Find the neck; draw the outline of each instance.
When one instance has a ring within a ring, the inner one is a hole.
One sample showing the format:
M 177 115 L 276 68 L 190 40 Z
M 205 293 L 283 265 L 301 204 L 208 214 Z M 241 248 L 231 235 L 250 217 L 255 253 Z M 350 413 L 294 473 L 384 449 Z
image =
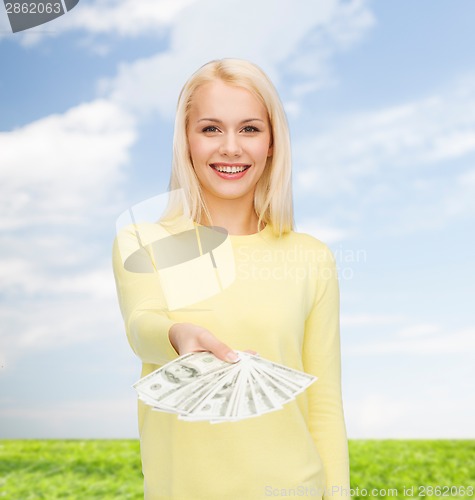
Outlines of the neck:
M 254 209 L 253 204 L 243 204 L 241 199 L 231 200 L 220 200 L 219 204 L 211 200 L 206 200 L 206 204 L 212 220 L 209 221 L 204 213 L 200 223 L 206 225 L 212 225 L 225 228 L 230 235 L 242 235 L 253 234 L 257 232 L 257 227 L 258 217 Z

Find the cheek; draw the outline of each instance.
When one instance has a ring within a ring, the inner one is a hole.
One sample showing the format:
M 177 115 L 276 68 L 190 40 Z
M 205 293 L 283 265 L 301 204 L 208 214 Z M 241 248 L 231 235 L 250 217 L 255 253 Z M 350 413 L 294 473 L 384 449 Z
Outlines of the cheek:
M 188 141 L 190 156 L 195 164 L 202 161 L 206 161 L 209 154 L 209 147 L 207 147 L 206 143 L 198 138 L 190 137 Z
M 193 138 L 189 137 L 188 138 L 188 146 L 189 154 L 192 159 L 195 157 L 196 157 L 197 147 L 196 141 Z
M 268 157 L 272 152 L 272 150 L 270 150 L 270 141 L 262 141 L 255 145 L 254 152 L 254 156 L 264 161 L 266 161 Z

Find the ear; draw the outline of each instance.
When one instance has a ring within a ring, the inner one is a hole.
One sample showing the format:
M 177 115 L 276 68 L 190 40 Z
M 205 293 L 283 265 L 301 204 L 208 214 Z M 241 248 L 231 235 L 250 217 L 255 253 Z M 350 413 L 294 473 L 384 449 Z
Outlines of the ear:
M 271 143 L 269 147 L 267 157 L 271 157 L 273 154 L 273 144 Z

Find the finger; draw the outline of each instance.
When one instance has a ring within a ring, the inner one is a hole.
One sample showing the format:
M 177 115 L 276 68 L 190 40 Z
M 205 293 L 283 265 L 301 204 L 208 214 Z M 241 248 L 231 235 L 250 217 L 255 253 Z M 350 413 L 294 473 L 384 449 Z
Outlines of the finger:
M 224 361 L 233 363 L 239 360 L 237 353 L 232 350 L 229 346 L 220 341 L 213 335 L 207 331 L 202 333 L 200 340 L 203 348 L 213 353 L 215 356 Z
M 258 355 L 258 353 L 257 352 L 253 350 L 248 349 L 244 351 L 244 352 L 254 355 Z

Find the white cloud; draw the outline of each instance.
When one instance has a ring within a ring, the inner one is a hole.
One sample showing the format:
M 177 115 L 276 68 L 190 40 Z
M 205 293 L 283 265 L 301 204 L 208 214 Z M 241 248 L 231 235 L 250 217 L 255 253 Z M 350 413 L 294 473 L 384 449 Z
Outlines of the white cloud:
M 116 304 L 116 292 L 111 271 L 109 267 L 105 268 L 99 268 L 90 270 L 70 277 L 62 278 L 56 281 L 53 289 L 54 293 L 60 294 L 88 296 L 96 300 L 110 299 L 111 303 Z
M 85 270 L 81 268 L 70 269 L 63 263 L 59 263 L 55 266 L 47 263 L 47 260 L 39 256 L 35 259 L 26 257 L 22 258 L 6 256 L 0 263 L 0 280 L 2 284 L 2 292 L 5 297 L 19 297 L 60 296 L 69 295 L 90 297 L 96 299 L 115 298 L 115 291 L 112 285 L 112 277 L 110 268 L 94 268 Z M 30 255 L 38 249 L 33 247 Z M 64 251 L 66 247 L 56 247 Z M 31 242 L 27 240 L 27 245 Z
M 453 183 L 447 191 L 442 200 L 445 215 L 447 219 L 458 216 L 462 216 L 468 214 L 472 216 L 475 215 L 475 169 L 473 168 L 456 176 Z
M 79 400 L 52 402 L 41 405 L 37 403 L 29 404 L 25 407 L 16 402 L 14 407 L 11 402 L 0 401 L 0 418 L 3 436 L 7 438 L 48 438 L 52 439 L 109 438 L 136 438 L 136 398 L 131 390 L 130 397 L 118 398 L 104 398 L 100 400 Z M 72 388 L 65 388 L 65 395 L 69 394 Z
M 432 324 L 428 323 L 426 324 L 420 324 L 412 325 L 405 327 L 398 332 L 399 337 L 416 337 L 427 336 L 439 333 L 441 329 L 440 325 Z
M 348 423 L 352 422 L 348 427 L 348 431 L 351 437 L 355 438 L 376 437 L 382 438 L 387 436 L 388 429 L 394 429 L 400 422 L 401 417 L 406 414 L 406 406 L 392 399 L 382 396 L 371 394 L 356 403 L 350 400 L 345 405 Z
M 362 335 L 346 337 L 343 347 L 344 386 L 344 398 L 346 419 L 349 437 L 354 439 L 471 438 L 473 434 L 473 415 L 475 411 L 475 401 L 470 395 L 472 390 L 474 371 L 470 358 L 475 351 L 475 329 L 471 326 L 449 332 L 441 325 L 433 323 L 410 323 L 407 317 L 399 316 L 363 314 L 354 316 L 342 316 L 342 325 L 361 329 Z
M 80 43 L 89 47 L 96 53 L 106 55 L 109 50 L 108 40 L 97 42 L 97 35 L 128 37 L 163 36 L 171 28 L 172 50 L 176 64 L 181 65 L 182 55 L 187 54 L 185 68 L 194 68 L 199 61 L 204 62 L 212 58 L 236 55 L 258 62 L 271 61 L 273 70 L 276 63 L 287 60 L 289 70 L 292 74 L 296 72 L 311 78 L 313 87 L 317 88 L 332 81 L 328 60 L 335 50 L 344 50 L 356 43 L 376 21 L 367 6 L 367 0 L 321 0 L 316 6 L 311 0 L 291 3 L 286 0 L 262 0 L 255 2 L 248 0 L 229 0 L 225 2 L 214 0 L 96 0 L 89 3 L 82 2 L 71 11 L 48 24 L 48 30 L 43 25 L 17 34 L 16 39 L 25 46 L 34 46 L 46 37 L 55 37 L 66 32 L 77 32 L 86 36 Z M 165 62 L 164 67 L 155 68 L 160 71 L 170 69 Z M 245 36 L 235 36 L 245 28 Z M 183 82 L 181 78 L 175 81 L 175 87 Z
M 294 50 L 290 58 L 287 58 L 287 72 L 292 75 L 297 74 L 308 78 L 294 85 L 291 92 L 294 97 L 301 97 L 309 92 L 334 83 L 335 79 L 329 61 L 334 52 L 348 49 L 358 42 L 367 31 L 374 26 L 376 21 L 372 13 L 367 7 L 367 2 L 363 0 L 355 0 L 351 2 L 328 3 L 323 9 L 331 5 L 332 9 L 326 12 L 327 17 L 303 37 L 298 44 L 298 50 Z M 289 20 L 295 24 L 302 24 L 301 15 L 307 15 L 312 19 L 311 12 L 299 12 L 299 17 Z M 322 8 L 322 2 L 318 6 Z
M 475 410 L 473 398 L 454 396 L 441 389 L 429 395 L 421 394 L 416 398 L 392 397 L 386 394 L 370 393 L 359 399 L 348 399 L 345 405 L 345 411 L 349 437 L 353 439 L 442 439 L 473 438 L 473 414 Z
M 39 287 L 33 282 L 31 278 L 33 274 L 32 270 L 33 266 L 32 263 L 27 260 L 16 257 L 8 257 L 2 259 L 0 262 L 0 281 L 2 284 L 2 292 L 5 293 L 10 289 L 18 289 L 19 284 L 23 290 L 30 291 Z M 21 283 L 18 282 L 20 278 Z
M 96 0 L 91 2 L 82 1 L 72 10 L 45 25 L 41 25 L 23 32 L 16 33 L 15 37 L 23 46 L 34 46 L 47 37 L 56 37 L 67 32 L 73 31 L 85 34 L 90 37 L 100 35 L 114 35 L 124 37 L 138 37 L 163 35 L 168 26 L 179 16 L 182 10 L 198 0 Z M 0 29 L 4 27 L 3 31 L 8 32 L 10 28 L 6 14 L 0 25 Z M 108 46 L 102 44 L 103 49 Z M 88 43 L 93 47 L 90 41 Z
M 19 358 L 30 353 L 101 341 L 124 330 L 119 311 L 109 253 L 112 245 L 112 240 L 103 246 L 91 242 L 87 231 L 74 231 L 74 222 L 71 228 L 59 224 L 47 232 L 42 226 L 39 237 L 33 228 L 3 238 L 0 265 L 0 278 L 2 285 L 2 301 L 0 305 L 0 351 L 3 365 L 13 367 Z
M 359 314 L 357 315 L 342 315 L 341 320 L 342 326 L 362 326 L 385 325 L 392 325 L 396 323 L 399 323 L 404 320 L 404 316 L 392 315 L 364 314 Z
M 2 330 L 0 350 L 4 364 L 11 366 L 18 357 L 37 349 L 52 349 L 71 344 L 78 344 L 103 338 L 118 329 L 122 329 L 110 264 L 111 241 L 105 244 L 91 239 L 99 235 L 105 222 L 110 223 L 112 235 L 114 217 L 120 212 L 118 188 L 124 177 L 123 170 L 129 159 L 129 151 L 136 138 L 135 121 L 116 104 L 99 98 L 93 102 L 77 105 L 61 115 L 51 115 L 12 131 L 0 134 L 0 242 L 0 277 L 2 284 L 2 303 L 0 307 L 0 322 Z
M 105 203 L 104 194 L 109 193 L 121 178 L 121 169 L 128 160 L 128 151 L 135 140 L 135 126 L 131 117 L 115 104 L 105 100 L 97 100 L 70 109 L 62 115 L 51 115 L 9 132 L 0 133 L 0 149 L 2 153 L 0 161 L 0 227 L 11 229 L 45 223 L 61 224 L 83 220 L 85 214 L 89 214 Z
M 297 231 L 309 234 L 322 241 L 327 244 L 331 244 L 349 238 L 352 234 L 348 231 L 337 227 L 333 227 L 324 221 L 318 218 L 307 218 L 298 223 Z
M 116 297 L 100 298 L 90 298 L 94 293 L 91 289 L 87 295 L 77 293 L 69 289 L 63 298 L 58 296 L 30 299 L 17 300 L 14 308 L 10 302 L 5 302 L 0 305 L 0 322 L 2 326 L 2 333 L 0 339 L 0 350 L 4 363 L 8 367 L 14 366 L 19 358 L 26 354 L 63 348 L 67 346 L 77 346 L 100 341 L 111 336 L 116 336 L 119 331 L 125 337 L 124 329 L 117 303 Z M 115 292 L 112 276 L 110 280 L 110 294 Z
M 291 109 L 298 110 L 298 101 L 305 93 L 318 87 L 320 80 L 324 81 L 328 71 L 328 60 L 333 53 L 344 48 L 360 39 L 373 24 L 373 18 L 365 2 L 358 0 L 343 3 L 336 0 L 319 1 L 318 8 L 311 2 L 290 3 L 286 1 L 264 0 L 256 3 L 251 0 L 232 0 L 225 3 L 214 0 L 203 0 L 184 9 L 170 28 L 170 49 L 152 57 L 121 65 L 117 78 L 101 81 L 100 88 L 104 95 L 110 95 L 123 106 L 140 113 L 158 110 L 166 117 L 172 117 L 179 90 L 191 72 L 209 60 L 224 57 L 236 57 L 248 59 L 262 66 L 277 85 L 282 78 L 290 76 L 292 81 L 290 94 Z M 246 36 L 235 36 L 244 30 Z
M 383 341 L 372 338 L 366 342 L 360 339 L 351 346 L 348 342 L 345 348 L 345 354 L 351 356 L 369 356 L 401 354 L 414 355 L 438 355 L 459 354 L 475 352 L 475 329 L 471 327 L 464 328 L 452 331 L 444 331 L 436 325 L 428 324 L 418 324 L 404 327 L 393 335 L 387 335 Z
M 173 22 L 183 9 L 196 2 L 198 0 L 142 0 L 138 2 L 134 0 L 97 0 L 92 3 L 79 4 L 69 15 L 65 16 L 63 22 L 57 26 L 61 31 L 80 30 L 95 34 L 103 33 L 134 37 L 157 33 L 162 28 Z
M 335 123 L 329 131 L 312 137 L 304 137 L 295 143 L 296 165 L 306 165 L 295 174 L 299 190 L 313 192 L 325 197 L 344 192 L 351 194 L 357 192 L 357 181 L 385 174 L 390 170 L 401 169 L 402 175 L 407 175 L 408 168 L 424 172 L 432 164 L 459 158 L 475 151 L 475 78 L 470 77 L 442 93 L 419 101 L 392 107 L 373 112 L 364 112 L 342 117 Z
M 355 221 L 362 228 L 366 216 L 373 219 L 379 215 L 385 217 L 384 226 L 379 230 L 386 234 L 412 233 L 416 231 L 444 228 L 454 217 L 474 216 L 475 212 L 475 177 L 472 165 L 475 152 L 475 75 L 469 75 L 424 99 L 374 111 L 356 113 L 334 119 L 326 132 L 300 138 L 293 143 L 296 195 L 302 197 L 319 196 L 333 222 L 351 232 Z

